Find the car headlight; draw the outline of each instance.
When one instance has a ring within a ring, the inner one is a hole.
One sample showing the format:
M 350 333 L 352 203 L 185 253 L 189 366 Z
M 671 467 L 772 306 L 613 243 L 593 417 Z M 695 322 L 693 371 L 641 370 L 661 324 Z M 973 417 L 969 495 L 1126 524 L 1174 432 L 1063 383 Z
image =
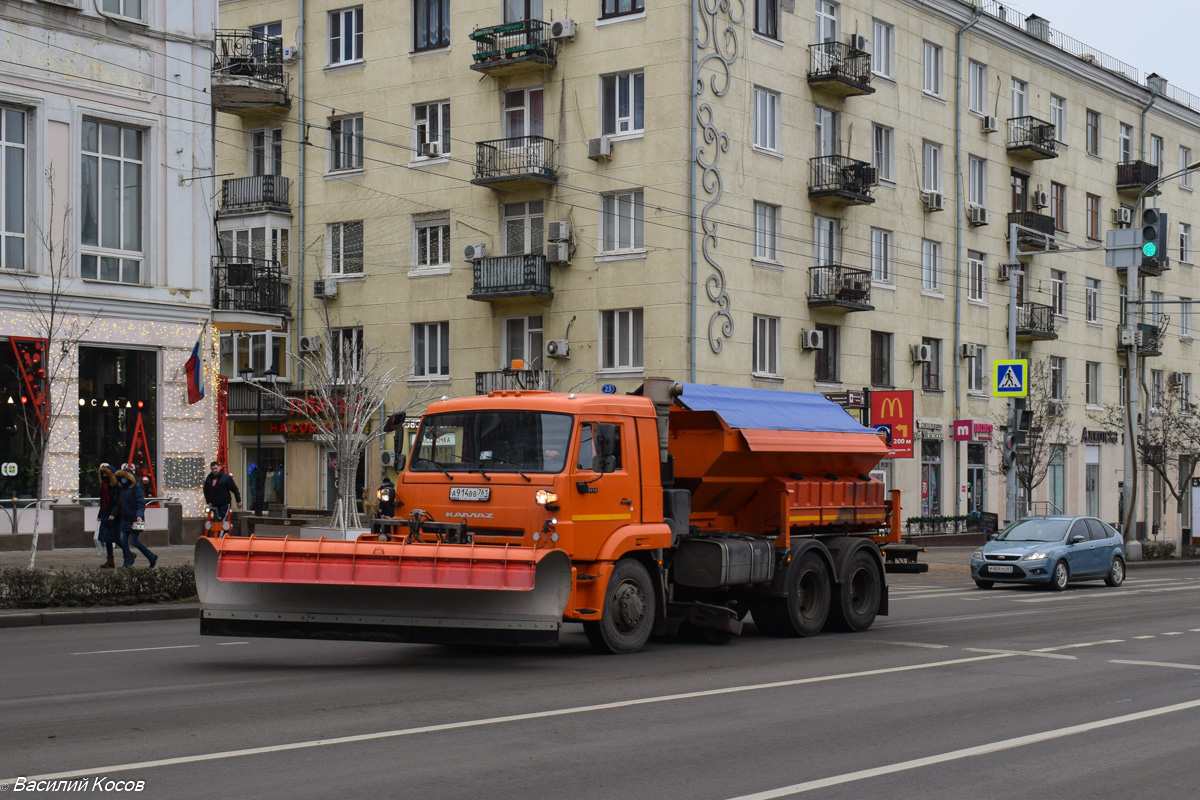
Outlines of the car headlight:
M 972 559 L 983 559 L 983 547 L 979 547 L 972 555 Z
M 1040 550 L 1031 552 L 1025 555 L 1022 560 L 1032 561 L 1033 560 L 1043 560 L 1049 558 L 1050 554 L 1049 552 Z
M 535 495 L 535 500 L 538 505 L 544 506 L 556 504 L 559 499 L 557 493 L 539 488 Z

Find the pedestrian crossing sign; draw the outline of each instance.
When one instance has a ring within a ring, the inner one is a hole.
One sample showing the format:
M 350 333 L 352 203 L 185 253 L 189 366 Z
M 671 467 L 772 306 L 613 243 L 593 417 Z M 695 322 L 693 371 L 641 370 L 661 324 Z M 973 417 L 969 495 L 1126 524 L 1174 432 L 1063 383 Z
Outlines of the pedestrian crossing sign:
M 1026 397 L 1028 393 L 1027 377 L 1028 373 L 1028 361 L 1024 359 L 1018 360 L 999 360 L 993 362 L 993 396 L 1010 397 Z

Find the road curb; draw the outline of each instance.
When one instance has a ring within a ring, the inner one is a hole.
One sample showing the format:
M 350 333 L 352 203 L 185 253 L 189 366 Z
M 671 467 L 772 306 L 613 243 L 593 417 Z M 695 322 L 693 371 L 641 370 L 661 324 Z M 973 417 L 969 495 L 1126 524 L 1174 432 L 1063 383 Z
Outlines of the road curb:
M 0 613 L 0 628 L 10 628 L 43 625 L 86 624 L 116 622 L 131 622 L 198 618 L 200 605 L 196 603 L 178 605 L 57 610 L 20 610 Z

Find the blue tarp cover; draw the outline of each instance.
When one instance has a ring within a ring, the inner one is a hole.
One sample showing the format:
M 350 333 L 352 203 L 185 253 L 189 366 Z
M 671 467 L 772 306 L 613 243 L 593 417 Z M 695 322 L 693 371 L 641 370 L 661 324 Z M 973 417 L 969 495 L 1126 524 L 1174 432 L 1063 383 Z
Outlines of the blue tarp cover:
M 873 430 L 860 424 L 841 407 L 818 393 L 797 392 L 683 383 L 684 390 L 677 401 L 681 406 L 694 411 L 708 410 L 717 412 L 731 428 L 748 429 L 862 433 L 876 435 Z

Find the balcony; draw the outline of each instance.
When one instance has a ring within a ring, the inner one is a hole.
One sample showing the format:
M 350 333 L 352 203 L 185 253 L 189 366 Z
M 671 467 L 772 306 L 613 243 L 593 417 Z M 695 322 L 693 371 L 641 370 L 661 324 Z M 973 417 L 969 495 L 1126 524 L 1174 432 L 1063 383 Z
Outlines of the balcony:
M 1029 116 L 1010 118 L 1008 122 L 1008 142 L 1007 149 L 1010 154 L 1021 156 L 1033 160 L 1055 158 L 1058 154 L 1054 127 L 1051 123 Z
M 1166 314 L 1150 314 L 1151 321 L 1138 324 L 1138 356 L 1148 357 L 1161 356 L 1163 344 L 1166 335 L 1169 319 Z
M 1054 217 L 1029 211 L 1009 212 L 1007 221 L 1009 225 L 1018 224 L 1023 230 L 1018 230 L 1017 248 L 1023 252 L 1036 251 L 1057 250 L 1058 246 L 1053 241 L 1056 230 Z
M 825 265 L 810 268 L 810 290 L 807 297 L 808 307 L 813 308 L 824 307 L 844 310 L 849 312 L 875 310 L 870 303 L 871 285 L 871 271 L 837 265 Z
M 1118 192 L 1138 194 L 1156 181 L 1159 176 L 1159 171 L 1156 165 L 1146 162 L 1136 160 L 1118 163 L 1117 168 L 1117 183 L 1116 187 Z M 1146 196 L 1154 196 L 1162 193 L 1157 188 L 1147 192 Z
M 280 329 L 289 314 L 289 285 L 278 262 L 262 258 L 215 256 L 212 263 L 212 301 L 214 326 L 220 330 L 237 331 L 259 331 Z
M 553 374 L 551 370 L 529 369 L 518 370 L 512 369 L 497 371 L 475 373 L 476 387 L 476 395 L 485 395 L 493 391 L 510 391 L 525 390 L 552 391 L 553 383 Z
M 546 67 L 556 66 L 557 45 L 550 37 L 550 23 L 537 20 L 525 20 L 476 30 L 468 37 L 476 43 L 476 51 L 473 55 L 472 70 L 495 76 L 509 75 L 525 72 L 540 72 Z
M 844 97 L 870 94 L 876 91 L 870 86 L 871 74 L 871 57 L 869 53 L 854 48 L 842 42 L 830 41 L 809 46 L 810 65 L 807 77 L 809 85 L 815 90 L 821 90 L 835 96 Z
M 511 190 L 556 183 L 557 175 L 554 160 L 554 141 L 541 136 L 526 136 L 477 143 L 476 162 L 472 184 L 489 185 Z
M 254 420 L 257 416 L 258 391 L 243 381 L 230 379 L 228 386 L 227 412 L 229 419 L 239 419 Z M 286 419 L 288 415 L 287 401 L 264 392 L 262 396 L 262 416 L 263 420 L 274 419 Z M 286 384 L 281 383 L 278 388 L 286 390 Z
M 550 284 L 550 268 L 543 254 L 523 254 L 483 258 L 474 263 L 474 275 L 472 292 L 467 299 L 487 301 L 509 298 L 553 298 L 553 293 Z
M 220 214 L 255 213 L 265 211 L 276 211 L 290 214 L 290 179 L 277 175 L 261 175 L 223 180 L 221 189 Z
M 1016 337 L 1020 339 L 1035 340 L 1053 340 L 1058 338 L 1054 313 L 1052 307 L 1048 305 L 1035 303 L 1018 304 L 1017 310 Z
M 834 205 L 866 205 L 876 202 L 869 194 L 878 185 L 877 170 L 868 163 L 837 155 L 830 155 L 810 159 L 810 181 L 808 191 L 809 199 L 822 199 Z
M 283 68 L 282 40 L 257 35 L 246 30 L 217 30 L 214 45 L 216 55 L 212 72 L 213 105 L 219 110 L 236 113 L 250 109 L 277 107 L 290 108 L 289 82 Z

